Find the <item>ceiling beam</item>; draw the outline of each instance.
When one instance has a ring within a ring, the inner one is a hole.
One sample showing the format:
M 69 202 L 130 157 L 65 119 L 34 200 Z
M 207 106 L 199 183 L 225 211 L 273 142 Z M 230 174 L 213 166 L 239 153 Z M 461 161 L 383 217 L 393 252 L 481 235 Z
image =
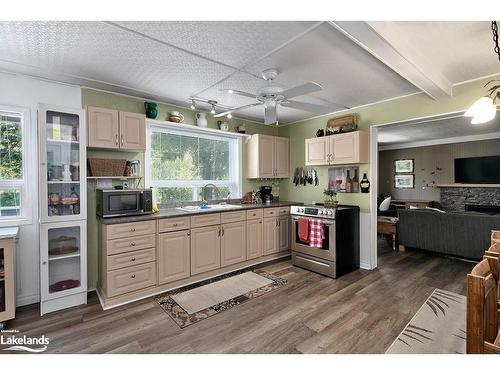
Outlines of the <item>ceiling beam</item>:
M 328 23 L 341 32 L 372 55 L 405 79 L 417 87 L 433 99 L 438 99 L 452 96 L 452 84 L 431 64 L 415 54 L 411 54 L 404 46 L 409 41 L 404 39 L 404 34 L 401 38 L 393 37 L 390 41 L 374 29 L 378 27 L 367 22 L 339 21 L 331 21 Z

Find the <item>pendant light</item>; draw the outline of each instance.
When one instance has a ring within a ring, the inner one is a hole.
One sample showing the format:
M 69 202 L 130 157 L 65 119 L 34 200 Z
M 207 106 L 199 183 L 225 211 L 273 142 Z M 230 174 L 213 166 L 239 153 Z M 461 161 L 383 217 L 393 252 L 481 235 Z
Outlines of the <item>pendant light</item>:
M 490 121 L 494 119 L 496 115 L 496 100 L 500 98 L 500 85 L 494 85 L 487 89 L 488 95 L 480 98 L 471 105 L 464 115 L 466 117 L 471 117 L 471 124 L 482 124 Z M 492 21 L 492 25 L 491 28 L 493 33 L 494 49 L 500 61 L 500 53 L 498 33 L 498 27 L 496 21 Z M 494 82 L 498 82 L 498 80 L 491 80 L 484 85 L 485 88 Z

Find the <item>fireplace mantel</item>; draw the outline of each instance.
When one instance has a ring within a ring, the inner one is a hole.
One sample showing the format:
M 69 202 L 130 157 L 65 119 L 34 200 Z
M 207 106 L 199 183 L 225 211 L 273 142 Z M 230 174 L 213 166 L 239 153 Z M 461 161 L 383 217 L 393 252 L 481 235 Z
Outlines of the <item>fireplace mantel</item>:
M 500 184 L 466 184 L 456 183 L 452 183 L 450 184 L 438 184 L 434 185 L 435 187 L 442 188 L 500 188 Z

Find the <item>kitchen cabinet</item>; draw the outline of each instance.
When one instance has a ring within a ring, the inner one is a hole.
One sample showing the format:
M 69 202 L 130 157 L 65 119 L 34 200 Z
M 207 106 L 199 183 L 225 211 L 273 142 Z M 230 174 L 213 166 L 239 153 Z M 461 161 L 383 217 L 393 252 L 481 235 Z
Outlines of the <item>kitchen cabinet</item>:
M 87 117 L 88 121 L 87 128 L 87 146 L 95 148 L 119 149 L 130 150 L 145 150 L 146 144 L 146 136 L 145 115 L 136 113 L 120 111 L 110 109 L 88 106 L 87 109 Z
M 247 245 L 246 238 L 246 221 L 241 221 L 239 222 L 235 222 L 223 224 L 221 227 L 221 266 L 224 267 L 233 264 L 245 261 L 247 257 L 246 250 Z
M 118 111 L 110 109 L 87 106 L 88 131 L 88 147 L 105 148 L 119 148 L 119 118 Z
M 15 318 L 15 250 L 19 228 L 15 227 L 10 228 L 2 228 L 1 231 L 2 237 L 0 240 L 0 329 L 3 329 L 5 326 L 4 322 Z
M 158 257 L 157 261 L 158 271 L 158 284 L 162 284 L 186 278 L 190 276 L 190 234 L 189 230 L 182 230 L 182 231 L 163 233 L 158 235 Z
M 248 163 L 247 178 L 289 178 L 289 138 L 278 137 L 260 134 L 253 134 L 247 145 L 247 161 Z
M 263 254 L 265 255 L 272 254 L 278 252 L 278 217 L 268 217 L 263 219 Z
M 277 245 L 278 251 L 282 251 L 289 250 L 291 246 L 291 223 L 290 216 L 280 216 L 278 219 L 278 236 L 277 234 L 278 243 Z
M 316 137 L 318 138 L 305 139 L 305 165 L 326 165 L 329 163 L 330 143 L 330 137 Z
M 194 275 L 220 268 L 221 262 L 220 252 L 221 234 L 221 226 L 219 225 L 210 226 L 191 229 L 191 275 Z
M 369 143 L 368 134 L 363 131 L 355 131 L 353 132 L 345 133 L 322 137 L 307 139 L 305 141 L 305 165 L 331 165 L 354 164 L 369 163 Z
M 131 150 L 145 150 L 146 146 L 146 137 L 145 116 L 141 114 L 126 112 L 119 112 L 120 143 L 120 148 Z
M 247 260 L 248 260 L 260 257 L 263 255 L 263 226 L 262 219 L 254 219 L 246 221 L 247 229 Z

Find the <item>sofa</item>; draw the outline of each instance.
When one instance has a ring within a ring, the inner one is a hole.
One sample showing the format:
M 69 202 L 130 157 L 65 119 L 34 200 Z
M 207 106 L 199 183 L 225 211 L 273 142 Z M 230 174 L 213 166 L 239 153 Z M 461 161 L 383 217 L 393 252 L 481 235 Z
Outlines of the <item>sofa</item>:
M 397 229 L 399 244 L 408 247 L 416 248 L 468 259 L 481 260 L 490 243 L 491 230 L 500 229 L 500 215 L 491 215 L 473 212 L 441 212 L 430 209 L 409 209 L 407 210 L 398 210 L 398 218 Z

